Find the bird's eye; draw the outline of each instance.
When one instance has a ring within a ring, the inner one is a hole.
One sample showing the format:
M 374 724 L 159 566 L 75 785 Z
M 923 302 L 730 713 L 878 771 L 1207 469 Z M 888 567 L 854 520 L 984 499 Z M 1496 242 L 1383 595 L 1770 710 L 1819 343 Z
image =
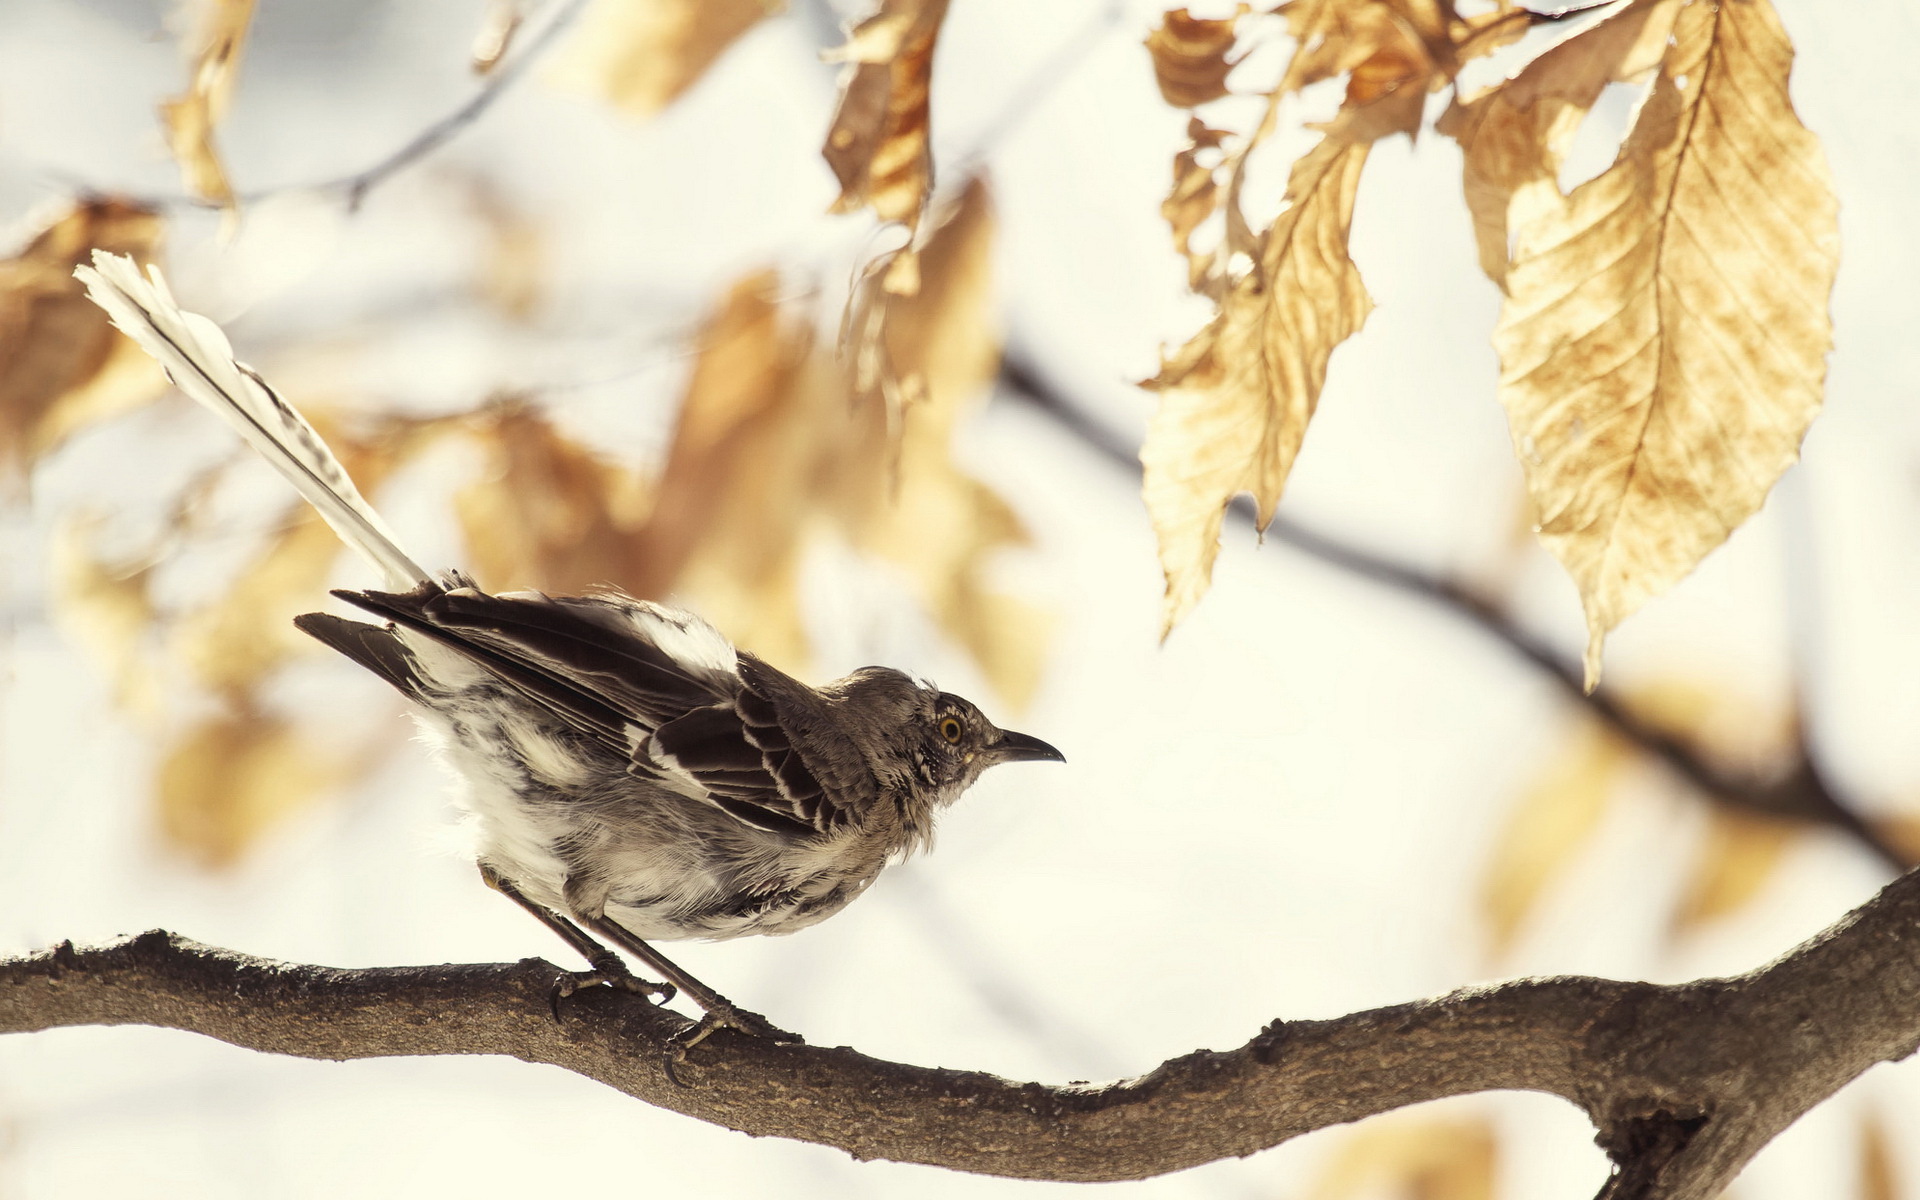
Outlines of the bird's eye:
M 961 741 L 963 730 L 962 724 L 957 718 L 950 716 L 942 719 L 939 725 L 939 731 L 942 737 L 950 744 L 957 744 Z

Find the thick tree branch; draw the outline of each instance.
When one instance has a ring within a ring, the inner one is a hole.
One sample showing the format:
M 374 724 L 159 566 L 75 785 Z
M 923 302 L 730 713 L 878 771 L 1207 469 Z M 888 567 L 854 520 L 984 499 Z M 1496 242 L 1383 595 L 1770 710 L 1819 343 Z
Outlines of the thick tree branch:
M 1823 825 L 1845 834 L 1897 872 L 1918 865 L 1911 851 L 1898 846 L 1833 793 L 1804 741 L 1792 766 L 1780 778 L 1754 778 L 1720 767 L 1682 739 L 1644 719 L 1606 686 L 1586 693 L 1579 664 L 1559 654 L 1542 639 L 1518 625 L 1502 607 L 1463 584 L 1349 544 L 1282 516 L 1265 531 L 1266 537 L 1369 582 L 1424 600 L 1472 624 L 1560 686 L 1561 692 L 1624 739 L 1659 760 L 1710 800 L 1747 812 Z M 1027 401 L 1109 461 L 1137 474 L 1140 468 L 1136 450 L 1062 396 L 1028 365 L 1011 356 L 1003 366 L 1000 382 L 1012 394 Z M 1231 506 L 1231 514 L 1241 525 L 1252 526 L 1255 514 L 1243 496 Z
M 1667 986 L 1571 977 L 1519 981 L 1327 1020 L 1274 1022 L 1238 1050 L 1186 1054 L 1137 1079 L 1099 1086 L 1053 1086 L 875 1060 L 850 1049 L 776 1045 L 721 1032 L 695 1050 L 678 1087 L 665 1074 L 667 1044 L 685 1020 L 623 992 L 591 987 L 548 1007 L 559 969 L 539 959 L 507 964 L 346 970 L 265 961 L 154 932 L 91 949 L 59 948 L 0 962 L 0 1033 L 79 1025 L 146 1024 L 197 1032 L 247 1048 L 322 1059 L 441 1054 L 502 1054 L 564 1067 L 664 1108 L 739 1130 L 836 1146 L 859 1158 L 885 1158 L 1017 1178 L 1094 1181 L 1142 1178 L 1258 1151 L 1316 1129 L 1436 1098 L 1498 1088 L 1553 1092 L 1585 1109 L 1620 1168 L 1601 1195 L 1617 1200 L 1707 1200 L 1791 1121 L 1874 1064 L 1906 1058 L 1920 1043 L 1920 873 L 1912 873 L 1786 958 L 1743 977 Z

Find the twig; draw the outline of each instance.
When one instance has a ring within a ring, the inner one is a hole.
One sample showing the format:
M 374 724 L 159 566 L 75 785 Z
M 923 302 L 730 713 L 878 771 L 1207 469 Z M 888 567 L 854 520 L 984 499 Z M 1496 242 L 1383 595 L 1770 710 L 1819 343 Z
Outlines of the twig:
M 1757 779 L 1728 771 L 1708 761 L 1697 748 L 1640 717 L 1606 686 L 1587 694 L 1579 667 L 1515 622 L 1500 606 L 1464 585 L 1349 544 L 1286 517 L 1278 517 L 1264 536 L 1365 580 L 1429 602 L 1473 625 L 1559 684 L 1563 693 L 1623 738 L 1652 755 L 1712 800 L 1742 811 L 1821 824 L 1844 833 L 1898 872 L 1916 865 L 1912 856 L 1894 844 L 1832 792 L 1803 738 L 1793 767 L 1778 779 Z M 1111 462 L 1137 474 L 1140 468 L 1135 449 L 1064 397 L 1026 363 L 1010 356 L 1002 368 L 1001 383 Z M 1254 524 L 1253 507 L 1242 498 L 1230 508 L 1236 520 L 1249 528 Z
M 398 1055 L 499 1054 L 561 1066 L 658 1106 L 734 1129 L 836 1146 L 861 1159 L 884 1158 L 1014 1178 L 1091 1181 L 1145 1178 L 1260 1150 L 1320 1128 L 1439 1098 L 1494 1089 L 1544 1090 L 1572 1101 L 1589 1115 L 1619 1169 L 1602 1194 L 1616 1200 L 1708 1200 L 1783 1128 L 1874 1064 L 1907 1058 L 1920 1039 L 1920 871 L 1894 881 L 1860 909 L 1774 964 L 1734 979 L 1663 986 L 1577 977 L 1524 980 L 1320 1021 L 1276 1021 L 1235 1051 L 1193 1051 L 1132 1080 L 1104 1085 L 1054 1086 L 876 1060 L 851 1049 L 776 1044 L 721 1031 L 677 1069 L 691 1086 L 677 1087 L 665 1072 L 671 1040 L 688 1022 L 627 993 L 595 986 L 550 1004 L 562 972 L 547 962 L 349 970 L 266 961 L 155 932 L 82 951 L 70 945 L 0 962 L 0 1033 L 80 1025 L 142 1024 L 193 1031 L 251 1049 L 328 1060 Z

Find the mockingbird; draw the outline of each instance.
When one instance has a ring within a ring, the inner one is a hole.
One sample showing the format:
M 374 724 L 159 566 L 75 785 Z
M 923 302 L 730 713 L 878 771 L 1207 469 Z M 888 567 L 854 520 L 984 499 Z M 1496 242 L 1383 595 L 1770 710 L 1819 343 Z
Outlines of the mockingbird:
M 405 553 L 310 425 L 234 354 L 217 324 L 177 307 L 156 267 L 144 278 L 130 258 L 99 252 L 75 273 L 116 324 L 159 361 L 176 386 L 226 420 L 301 491 L 346 543 L 382 570 L 390 591 L 335 591 L 333 595 L 385 621 L 376 625 L 316 612 L 296 618 L 298 627 L 378 675 L 418 705 L 421 722 L 465 783 L 463 801 L 476 820 L 480 874 L 586 957 L 593 970 L 568 981 L 606 983 L 669 999 L 677 987 L 705 1011 L 680 1040 L 688 1048 L 720 1026 L 781 1040 L 798 1040 L 724 998 L 650 947 L 649 941 L 792 933 L 835 914 L 868 887 L 886 863 L 928 844 L 934 817 L 993 764 L 1064 757 L 1039 739 L 995 727 L 972 703 L 890 668 L 868 667 L 820 688 L 809 687 L 741 650 L 692 613 L 609 591 L 578 597 L 483 592 L 460 571 L 430 574 Z M 639 980 L 594 933 L 630 952 L 667 982 Z

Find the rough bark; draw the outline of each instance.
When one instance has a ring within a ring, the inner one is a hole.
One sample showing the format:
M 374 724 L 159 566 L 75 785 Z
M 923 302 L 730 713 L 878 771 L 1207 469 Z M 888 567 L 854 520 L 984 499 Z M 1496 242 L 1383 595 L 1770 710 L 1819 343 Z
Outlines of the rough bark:
M 1440 1097 L 1494 1089 L 1526 1089 L 1561 1095 L 1587 1111 L 1618 1168 L 1600 1193 L 1610 1200 L 1707 1200 L 1785 1126 L 1873 1064 L 1906 1058 L 1920 1043 L 1920 872 L 1914 872 L 1776 963 L 1739 977 L 1666 986 L 1578 977 L 1521 980 L 1327 1020 L 1275 1021 L 1234 1051 L 1193 1051 L 1126 1082 L 1057 1086 L 876 1060 L 851 1049 L 777 1045 L 721 1032 L 695 1050 L 674 1083 L 665 1071 L 670 1040 L 686 1021 L 627 993 L 597 987 L 554 1001 L 560 970 L 545 961 L 353 970 L 272 962 L 198 944 L 160 930 L 85 950 L 70 945 L 0 962 L 0 1033 L 79 1025 L 143 1024 L 188 1030 L 261 1051 L 335 1060 L 391 1055 L 500 1054 L 562 1066 L 656 1105 L 734 1129 L 837 1146 L 858 1158 L 884 1158 L 1017 1178 L 1092 1181 L 1142 1178 L 1258 1151 L 1316 1129 Z

